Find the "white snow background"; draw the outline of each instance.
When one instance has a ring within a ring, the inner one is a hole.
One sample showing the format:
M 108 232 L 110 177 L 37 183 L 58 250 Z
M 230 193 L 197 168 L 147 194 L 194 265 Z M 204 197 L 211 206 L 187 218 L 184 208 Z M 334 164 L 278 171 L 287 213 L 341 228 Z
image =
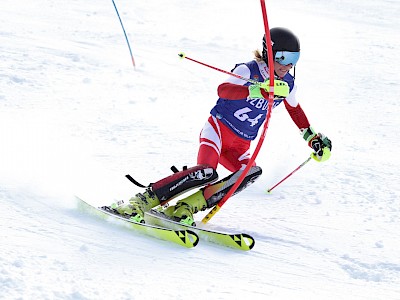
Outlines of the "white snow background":
M 265 191 L 306 160 L 310 151 L 283 106 L 275 109 L 257 162 L 263 169 L 263 176 L 253 185 L 228 201 L 206 226 L 213 229 L 252 234 L 257 241 L 253 250 L 242 252 L 200 242 L 196 248 L 188 249 L 136 233 L 118 225 L 84 214 L 77 209 L 74 195 L 79 195 L 94 204 L 109 204 L 115 199 L 127 199 L 140 190 L 123 177 L 128 173 L 143 183 L 153 182 L 170 174 L 169 166 L 195 165 L 199 133 L 217 99 L 216 87 L 228 76 L 177 56 L 183 50 L 187 56 L 228 71 L 237 63 L 251 61 L 253 49 L 260 48 L 264 29 L 259 1 L 220 0 L 116 1 L 136 59 L 136 70 L 132 66 L 127 46 L 112 1 L 42 0 L 1 0 L 0 8 L 0 299 L 244 299 L 400 299 L 399 108 L 399 66 L 400 2 L 396 0 L 321 0 L 266 0 L 270 27 L 282 26 L 291 28 L 301 39 L 301 58 L 296 69 L 297 96 L 313 127 L 328 136 L 333 142 L 332 158 L 324 163 L 310 162 L 268 195 Z M 220 178 L 229 173 L 220 166 Z M 205 215 L 203 211 L 196 216 L 199 221 Z

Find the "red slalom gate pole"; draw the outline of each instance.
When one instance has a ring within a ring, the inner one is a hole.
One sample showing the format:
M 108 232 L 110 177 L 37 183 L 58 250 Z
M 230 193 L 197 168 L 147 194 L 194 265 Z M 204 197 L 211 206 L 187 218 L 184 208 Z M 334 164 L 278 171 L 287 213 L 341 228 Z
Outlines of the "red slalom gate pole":
M 266 118 L 262 132 L 260 138 L 253 154 L 244 170 L 236 182 L 228 192 L 210 212 L 202 219 L 202 223 L 206 224 L 220 209 L 233 194 L 242 182 L 252 165 L 260 150 L 262 145 L 265 138 L 266 132 L 268 128 L 272 110 L 274 98 L 274 68 L 272 52 L 272 46 L 267 16 L 265 4 L 265 0 L 260 0 L 264 24 L 266 40 L 267 42 L 268 62 L 270 78 L 270 88 L 268 100 L 268 109 Z
M 274 64 L 272 48 L 272 44 L 268 22 L 268 20 L 266 10 L 265 0 L 260 0 L 262 10 L 264 26 L 266 40 L 267 42 L 267 56 L 269 72 L 270 76 L 269 81 L 270 79 L 270 92 L 272 91 L 272 98 L 270 93 L 269 99 L 269 101 L 272 101 L 271 105 L 272 105 L 274 96 Z

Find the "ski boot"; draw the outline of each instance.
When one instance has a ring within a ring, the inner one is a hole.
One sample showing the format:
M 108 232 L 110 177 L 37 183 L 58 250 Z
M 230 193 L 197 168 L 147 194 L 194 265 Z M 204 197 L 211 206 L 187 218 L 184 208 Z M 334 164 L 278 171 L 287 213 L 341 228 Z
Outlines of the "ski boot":
M 205 209 L 210 208 L 218 204 L 220 200 L 224 197 L 235 183 L 243 171 L 240 170 L 232 174 L 217 182 L 202 188 L 197 192 L 185 198 L 178 201 L 175 206 L 171 206 L 165 209 L 163 212 L 166 216 L 171 218 L 178 222 L 188 225 L 195 226 L 195 223 L 193 218 L 193 214 Z M 242 182 L 233 194 L 234 195 L 238 193 L 254 182 L 262 173 L 261 167 L 253 166 L 245 177 Z
M 128 204 L 124 204 L 123 201 L 116 203 L 111 204 L 111 208 L 119 214 L 129 218 L 131 220 L 140 223 L 144 223 L 144 213 L 154 207 L 160 204 L 160 202 L 155 194 L 151 189 L 147 189 L 143 194 L 139 193 L 130 199 Z
M 193 218 L 193 214 L 197 213 L 199 211 L 204 211 L 207 207 L 207 203 L 204 197 L 202 189 L 186 198 L 177 201 L 176 206 L 169 206 L 162 212 L 166 215 L 173 218 L 176 221 L 188 225 L 192 226 L 196 226 Z

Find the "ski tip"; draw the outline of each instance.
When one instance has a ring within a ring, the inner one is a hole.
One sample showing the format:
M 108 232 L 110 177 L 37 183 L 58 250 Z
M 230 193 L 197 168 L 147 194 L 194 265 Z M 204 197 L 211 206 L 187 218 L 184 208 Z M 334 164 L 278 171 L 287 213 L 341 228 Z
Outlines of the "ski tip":
M 186 56 L 184 52 L 181 52 L 177 55 L 182 59 L 184 59 Z

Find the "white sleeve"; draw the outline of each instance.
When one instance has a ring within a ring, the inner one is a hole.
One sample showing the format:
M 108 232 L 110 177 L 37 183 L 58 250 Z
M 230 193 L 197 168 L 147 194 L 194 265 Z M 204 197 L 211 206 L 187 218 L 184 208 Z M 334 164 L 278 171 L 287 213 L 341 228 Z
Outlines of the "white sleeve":
M 296 107 L 298 104 L 298 100 L 297 102 L 296 95 L 297 85 L 294 85 L 293 89 L 292 90 L 286 98 L 287 103 L 292 107 Z
M 233 73 L 245 78 L 250 78 L 251 74 L 250 69 L 244 64 L 242 64 L 240 65 L 234 69 Z M 233 76 L 230 76 L 225 82 L 239 85 L 243 85 L 247 83 L 247 81 L 243 80 Z

